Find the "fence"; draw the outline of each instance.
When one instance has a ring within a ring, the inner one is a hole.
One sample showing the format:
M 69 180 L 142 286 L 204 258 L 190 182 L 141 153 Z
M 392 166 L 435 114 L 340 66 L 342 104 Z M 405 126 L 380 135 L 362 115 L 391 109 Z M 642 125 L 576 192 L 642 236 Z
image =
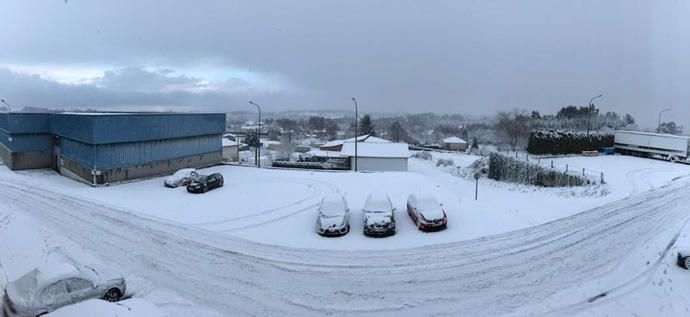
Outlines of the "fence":
M 586 178 L 591 183 L 605 184 L 605 174 L 601 171 L 580 166 L 569 163 L 554 162 L 553 158 L 561 158 L 564 156 L 538 156 L 523 152 L 512 152 L 508 150 L 500 153 L 532 164 L 535 164 L 551 170 L 561 171 L 560 172 L 575 176 L 580 176 Z
M 547 187 L 581 186 L 599 183 L 599 182 L 587 176 L 587 170 L 583 170 L 584 175 L 575 173 L 571 170 L 560 171 L 555 168 L 545 167 L 536 161 L 530 162 L 528 156 L 524 159 L 517 157 L 509 156 L 494 152 L 489 157 L 489 178 L 501 181 L 512 182 Z M 603 183 L 603 175 L 601 180 Z

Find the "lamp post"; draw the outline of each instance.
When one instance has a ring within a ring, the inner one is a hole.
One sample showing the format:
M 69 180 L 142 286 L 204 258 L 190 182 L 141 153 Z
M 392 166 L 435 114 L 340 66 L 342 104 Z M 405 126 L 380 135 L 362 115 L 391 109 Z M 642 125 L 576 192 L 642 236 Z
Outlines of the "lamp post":
M 358 107 L 357 102 L 355 97 L 351 97 L 354 104 L 355 110 L 355 154 L 354 169 L 357 173 L 358 170 L 357 168 L 358 152 Z
M 593 104 L 593 100 L 599 98 L 603 96 L 604 95 L 600 94 L 596 96 L 591 98 L 588 105 L 588 111 L 587 130 L 587 135 L 589 138 L 590 130 L 591 111 Z
M 261 125 L 261 110 L 260 106 L 256 103 L 252 101 L 249 101 L 249 103 L 257 107 L 258 111 L 258 127 L 257 134 L 258 148 L 258 152 L 257 157 L 258 155 L 257 163 L 257 167 L 261 167 L 261 161 L 260 163 L 261 157 L 261 143 L 260 139 Z
M 672 109 L 670 108 L 666 108 L 668 109 L 664 109 L 659 112 L 658 118 L 657 133 L 660 133 L 661 123 L 661 117 L 664 112 L 671 111 Z
M 7 103 L 4 99 L 0 99 L 0 102 L 6 105 L 8 110 L 7 112 L 9 113 L 11 112 L 11 108 L 10 104 Z

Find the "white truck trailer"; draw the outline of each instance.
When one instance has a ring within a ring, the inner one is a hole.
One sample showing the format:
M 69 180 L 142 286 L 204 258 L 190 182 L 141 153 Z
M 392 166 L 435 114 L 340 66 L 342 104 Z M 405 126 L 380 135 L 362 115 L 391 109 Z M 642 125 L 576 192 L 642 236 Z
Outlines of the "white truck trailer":
M 624 154 L 647 157 L 654 157 L 666 159 L 672 161 L 682 161 L 687 162 L 690 157 L 690 137 L 673 135 L 631 131 L 623 131 L 619 130 L 615 132 L 614 141 L 614 145 L 617 152 Z

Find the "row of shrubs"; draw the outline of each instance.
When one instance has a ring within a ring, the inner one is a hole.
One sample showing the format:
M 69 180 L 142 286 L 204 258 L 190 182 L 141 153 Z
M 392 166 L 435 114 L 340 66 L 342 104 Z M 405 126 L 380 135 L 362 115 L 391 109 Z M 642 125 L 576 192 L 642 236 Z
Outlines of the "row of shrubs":
M 537 186 L 548 187 L 581 186 L 589 183 L 589 180 L 583 177 L 569 174 L 547 168 L 498 153 L 494 152 L 489 155 L 489 166 L 488 177 L 495 180 L 509 182 L 533 185 Z
M 584 132 L 580 132 L 559 130 L 534 130 L 530 135 L 528 141 L 527 152 L 534 154 L 578 154 L 584 151 L 593 150 L 597 150 L 604 147 L 612 147 L 614 143 L 614 134 L 592 133 L 588 135 Z

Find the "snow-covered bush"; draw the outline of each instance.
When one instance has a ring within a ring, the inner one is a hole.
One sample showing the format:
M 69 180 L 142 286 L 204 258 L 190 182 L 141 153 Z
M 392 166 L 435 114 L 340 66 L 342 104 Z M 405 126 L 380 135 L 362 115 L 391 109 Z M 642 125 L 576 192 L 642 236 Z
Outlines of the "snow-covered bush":
M 590 180 L 583 177 L 569 174 L 559 171 L 550 169 L 515 158 L 506 156 L 495 152 L 489 156 L 489 170 L 488 177 L 495 180 L 547 187 L 582 186 L 590 183 Z
M 597 150 L 603 147 L 613 147 L 614 137 L 612 134 L 591 132 L 588 137 L 586 132 L 577 131 L 555 130 L 543 130 L 539 129 L 533 131 L 528 138 L 528 142 L 527 151 L 532 154 L 578 154 L 583 151 L 592 150 Z
M 453 159 L 450 158 L 446 159 L 440 158 L 442 159 L 437 160 L 436 164 L 437 168 L 439 166 L 453 166 L 455 165 Z
M 432 158 L 432 154 L 428 151 L 418 151 L 412 156 L 415 158 L 426 160 L 431 160 Z

